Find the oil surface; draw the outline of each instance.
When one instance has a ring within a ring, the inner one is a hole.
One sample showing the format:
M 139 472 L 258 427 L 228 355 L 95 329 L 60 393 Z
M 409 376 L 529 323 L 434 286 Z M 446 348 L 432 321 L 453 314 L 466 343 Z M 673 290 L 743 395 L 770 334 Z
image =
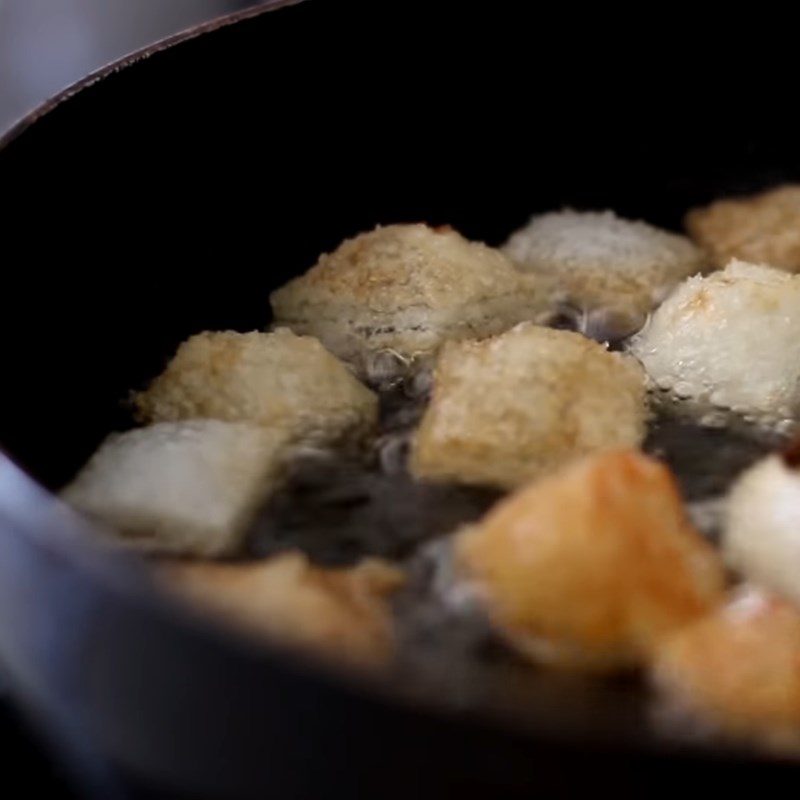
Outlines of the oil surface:
M 409 574 L 408 582 L 395 598 L 394 609 L 399 645 L 398 667 L 404 677 L 457 709 L 476 709 L 524 719 L 526 707 L 536 708 L 538 716 L 550 709 L 556 727 L 572 715 L 584 724 L 587 717 L 619 720 L 620 727 L 649 724 L 651 695 L 637 674 L 616 678 L 570 675 L 538 668 L 516 655 L 494 632 L 480 606 L 455 571 L 451 557 L 451 534 L 463 525 L 479 519 L 502 495 L 499 491 L 452 485 L 418 483 L 407 472 L 407 457 L 411 434 L 425 409 L 429 379 L 408 375 L 381 384 L 380 434 L 367 450 L 311 451 L 298 454 L 285 487 L 266 504 L 250 532 L 247 555 L 260 558 L 288 548 L 300 548 L 321 564 L 350 564 L 365 556 L 378 556 L 401 561 Z M 742 424 L 713 429 L 661 410 L 651 420 L 644 450 L 666 462 L 675 474 L 689 512 L 700 530 L 713 539 L 716 535 L 724 494 L 740 472 L 780 443 L 779 437 Z

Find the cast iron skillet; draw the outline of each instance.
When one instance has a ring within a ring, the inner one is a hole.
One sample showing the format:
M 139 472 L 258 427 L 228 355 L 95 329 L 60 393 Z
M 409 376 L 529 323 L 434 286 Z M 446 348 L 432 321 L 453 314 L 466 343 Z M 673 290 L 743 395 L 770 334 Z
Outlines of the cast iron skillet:
M 350 4 L 314 0 L 296 5 L 278 2 L 183 35 L 113 66 L 39 110 L 0 141 L 0 228 L 4 244 L 3 375 L 0 441 L 10 460 L 0 461 L 0 654 L 16 696 L 102 786 L 100 762 L 145 784 L 210 797 L 427 796 L 483 791 L 506 796 L 575 794 L 598 788 L 628 797 L 684 791 L 703 777 L 736 788 L 793 767 L 746 754 L 665 740 L 646 727 L 640 696 L 622 682 L 577 685 L 544 675 L 519 703 L 526 713 L 485 712 L 418 694 L 409 679 L 375 687 L 326 673 L 277 651 L 251 648 L 161 602 L 136 561 L 96 550 L 83 524 L 48 495 L 72 475 L 107 432 L 130 424 L 121 403 L 129 389 L 155 374 L 180 340 L 199 329 L 263 327 L 268 321 L 268 293 L 345 237 L 380 222 L 415 220 L 452 224 L 468 236 L 496 243 L 532 212 L 562 206 L 605 207 L 677 228 L 684 209 L 717 196 L 800 178 L 797 125 L 785 119 L 757 75 L 741 83 L 705 50 L 709 40 L 685 34 L 658 45 L 650 27 L 610 29 L 583 13 L 579 25 L 550 11 L 531 22 L 498 5 L 440 17 L 441 4 L 377 3 L 357 14 Z

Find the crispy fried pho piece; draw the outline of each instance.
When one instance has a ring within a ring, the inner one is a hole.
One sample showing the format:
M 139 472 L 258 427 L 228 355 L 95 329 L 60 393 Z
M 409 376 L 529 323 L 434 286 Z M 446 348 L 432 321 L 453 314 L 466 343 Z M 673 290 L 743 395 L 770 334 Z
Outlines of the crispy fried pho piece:
M 524 324 L 488 340 L 450 343 L 444 348 L 435 367 L 432 399 L 413 441 L 411 469 L 418 478 L 511 488 L 554 469 L 575 458 L 607 448 L 638 445 L 646 434 L 645 375 L 635 360 L 608 350 L 577 333 Z
M 507 329 L 524 320 L 534 320 L 543 311 L 545 299 L 534 280 L 521 275 L 504 254 L 479 242 L 469 241 L 449 227 L 433 229 L 423 224 L 383 226 L 344 241 L 334 252 L 322 255 L 316 265 L 272 294 L 271 301 L 276 322 L 319 338 L 332 352 L 355 365 L 360 374 L 371 375 L 374 361 L 387 351 L 406 361 L 431 355 L 448 339 L 482 338 Z
M 731 488 L 726 506 L 722 540 L 723 553 L 730 564 L 749 579 L 800 603 L 800 574 L 797 567 L 800 562 L 800 465 L 794 461 L 796 450 L 791 450 L 784 454 L 773 454 L 759 461 L 744 472 Z
M 800 611 L 794 606 L 763 590 L 747 587 L 737 591 L 730 601 L 707 616 L 664 640 L 654 660 L 652 677 L 662 694 L 660 713 L 673 727 L 677 721 L 688 732 L 720 733 L 734 739 L 751 741 L 772 750 L 797 753 L 800 746 Z
M 283 329 L 270 333 L 205 332 L 192 336 L 181 345 L 163 373 L 154 380 L 147 390 L 136 395 L 134 399 L 140 421 L 146 422 L 200 418 L 214 418 L 229 421 L 245 421 L 285 431 L 291 439 L 327 443 L 348 436 L 359 437 L 374 428 L 377 418 L 377 397 L 351 374 L 347 368 L 316 339 Z
M 620 339 L 640 329 L 649 312 L 660 303 L 669 291 L 683 279 L 700 271 L 705 265 L 704 255 L 687 238 L 655 227 L 644 222 L 619 218 L 612 212 L 579 212 L 568 209 L 532 217 L 525 226 L 512 234 L 502 249 L 527 273 L 539 276 L 549 288 L 553 309 L 574 317 L 574 325 L 586 335 L 601 341 Z
M 284 465 L 286 438 L 284 433 L 244 423 L 228 423 L 216 420 L 192 420 L 183 422 L 168 422 L 109 436 L 61 496 L 66 502 L 104 526 L 112 540 L 127 546 L 148 552 L 211 556 L 235 553 L 254 514 L 280 482 Z
M 516 492 L 489 512 L 483 520 L 458 535 L 455 559 L 484 603 L 492 621 L 514 648 L 533 660 L 567 668 L 606 671 L 643 664 L 661 638 L 704 615 L 722 598 L 725 571 L 715 551 L 689 524 L 672 475 L 665 466 L 635 451 L 619 450 L 589 457 Z
M 645 327 L 631 342 L 630 350 L 643 364 L 653 384 L 673 397 L 689 402 L 685 405 L 703 415 L 710 410 L 734 411 L 767 427 L 787 426 L 800 415 L 800 275 L 792 275 L 769 267 L 733 261 L 725 269 L 703 277 L 693 277 L 682 283 L 654 313 Z
M 706 251 L 714 264 L 721 267 L 734 258 L 757 263 L 762 263 L 794 273 L 800 272 L 800 184 L 783 186 L 751 196 L 718 200 L 706 207 L 694 209 L 686 215 L 686 228 L 692 239 Z
M 351 568 L 325 568 L 312 565 L 303 553 L 288 552 L 267 560 L 245 563 L 165 562 L 159 566 L 159 577 L 166 588 L 181 595 L 198 608 L 250 634 L 351 664 L 370 666 L 385 663 L 393 655 L 394 639 L 388 596 L 404 582 L 403 572 L 378 559 L 366 559 Z

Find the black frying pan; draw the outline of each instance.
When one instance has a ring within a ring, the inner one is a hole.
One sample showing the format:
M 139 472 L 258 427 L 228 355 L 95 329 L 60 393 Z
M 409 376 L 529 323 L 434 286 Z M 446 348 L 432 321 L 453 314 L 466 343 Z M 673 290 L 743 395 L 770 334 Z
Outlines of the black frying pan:
M 414 220 L 451 224 L 469 236 L 497 243 L 532 212 L 561 206 L 604 207 L 676 228 L 685 209 L 729 192 L 745 191 L 800 177 L 797 125 L 781 115 L 758 75 L 738 83 L 701 34 L 675 34 L 663 20 L 611 28 L 575 9 L 559 19 L 551 10 L 530 21 L 499 5 L 439 17 L 443 4 L 375 3 L 356 14 L 350 4 L 312 0 L 303 4 L 268 3 L 264 13 L 242 14 L 136 55 L 49 103 L 0 141 L 0 229 L 4 246 L 0 442 L 11 460 L 0 460 L 0 653 L 17 699 L 38 718 L 106 796 L 108 774 L 208 797 L 444 796 L 481 791 L 502 796 L 566 796 L 600 789 L 627 796 L 670 794 L 712 777 L 718 789 L 775 778 L 793 766 L 658 736 L 647 724 L 641 693 L 620 681 L 575 684 L 542 673 L 518 697 L 512 684 L 496 687 L 504 702 L 484 707 L 421 694 L 409 679 L 369 686 L 242 642 L 195 622 L 157 597 L 135 560 L 98 551 L 83 524 L 48 495 L 74 473 L 108 431 L 129 425 L 120 399 L 157 371 L 179 341 L 198 329 L 263 327 L 268 321 L 268 293 L 345 237 L 380 222 Z

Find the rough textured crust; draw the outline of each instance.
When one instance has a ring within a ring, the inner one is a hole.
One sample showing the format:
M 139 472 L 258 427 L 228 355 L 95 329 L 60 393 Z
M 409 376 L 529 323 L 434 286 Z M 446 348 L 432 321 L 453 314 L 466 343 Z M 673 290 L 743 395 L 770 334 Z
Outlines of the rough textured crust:
M 205 332 L 191 337 L 182 344 L 165 370 L 146 391 L 136 395 L 134 399 L 140 420 L 148 422 L 207 417 L 230 421 L 246 421 L 284 431 L 292 438 L 324 442 L 336 440 L 346 435 L 357 436 L 373 429 L 377 419 L 377 397 L 351 374 L 341 362 L 312 337 L 298 336 L 283 328 L 272 333 Z
M 411 470 L 420 478 L 511 488 L 575 458 L 604 448 L 639 445 L 646 433 L 645 376 L 636 361 L 609 351 L 579 334 L 524 324 L 496 337 L 479 342 L 450 343 L 443 348 L 435 369 L 432 400 L 415 435 L 411 457 Z
M 580 330 L 594 338 L 620 338 L 639 329 L 648 314 L 678 282 L 702 269 L 705 261 L 701 251 L 686 238 L 654 227 L 644 222 L 621 219 L 612 212 L 579 212 L 568 209 L 532 217 L 528 224 L 511 235 L 502 249 L 521 269 L 540 276 L 551 286 L 552 304 L 575 308 L 581 315 Z
M 500 332 L 521 321 L 536 318 L 544 306 L 535 282 L 519 275 L 509 260 L 500 252 L 481 243 L 470 242 L 450 228 L 432 229 L 423 224 L 382 226 L 343 242 L 333 253 L 323 255 L 312 269 L 273 293 L 271 299 L 275 320 L 298 332 L 316 335 L 336 354 L 361 368 L 371 353 L 389 348 L 407 359 L 434 351 L 447 339 L 480 338 Z
M 217 556 L 235 552 L 252 516 L 279 480 L 283 463 L 286 438 L 282 433 L 243 423 L 229 423 L 213 420 L 195 420 L 187 422 L 164 423 L 109 436 L 74 480 L 62 493 L 63 499 L 88 516 L 103 524 L 116 542 L 148 552 Z
M 773 750 L 797 753 L 800 746 L 800 612 L 793 606 L 759 590 L 749 588 L 736 594 L 731 602 L 665 640 L 656 657 L 653 668 L 654 681 L 663 694 L 662 715 L 673 723 L 680 722 L 685 732 L 705 732 L 726 735 L 734 739 L 747 739 Z
M 759 263 L 763 263 L 795 273 L 800 272 L 800 184 L 784 186 L 749 197 L 719 200 L 706 207 L 694 209 L 687 214 L 685 222 L 688 233 L 708 254 L 711 261 L 717 266 L 723 266 L 732 258 Z
M 760 461 L 742 474 L 732 488 L 727 503 L 722 541 L 723 551 L 730 564 L 749 578 L 800 603 L 800 492 L 800 469 L 788 466 L 780 455 L 772 455 Z
M 172 591 L 180 593 L 193 603 L 250 634 L 264 637 L 353 664 L 370 665 L 383 663 L 391 657 L 394 645 L 391 617 L 386 597 L 403 583 L 403 572 L 378 559 L 367 559 L 349 569 L 328 569 L 312 566 L 305 555 L 294 551 L 264 561 L 234 564 L 191 562 L 164 563 L 159 567 L 161 582 Z
M 631 341 L 630 350 L 643 364 L 653 384 L 679 398 L 689 399 L 712 408 L 729 409 L 771 425 L 800 415 L 800 278 L 769 267 L 733 261 L 722 271 L 690 278 L 678 287 L 654 313 L 643 330 Z
M 725 572 L 715 551 L 691 526 L 668 468 L 635 451 L 614 451 L 587 458 L 515 493 L 492 509 L 483 520 L 457 537 L 455 557 L 484 600 L 492 620 L 515 647 L 528 657 L 564 667 L 606 670 L 642 663 L 660 638 L 705 613 L 721 599 Z

